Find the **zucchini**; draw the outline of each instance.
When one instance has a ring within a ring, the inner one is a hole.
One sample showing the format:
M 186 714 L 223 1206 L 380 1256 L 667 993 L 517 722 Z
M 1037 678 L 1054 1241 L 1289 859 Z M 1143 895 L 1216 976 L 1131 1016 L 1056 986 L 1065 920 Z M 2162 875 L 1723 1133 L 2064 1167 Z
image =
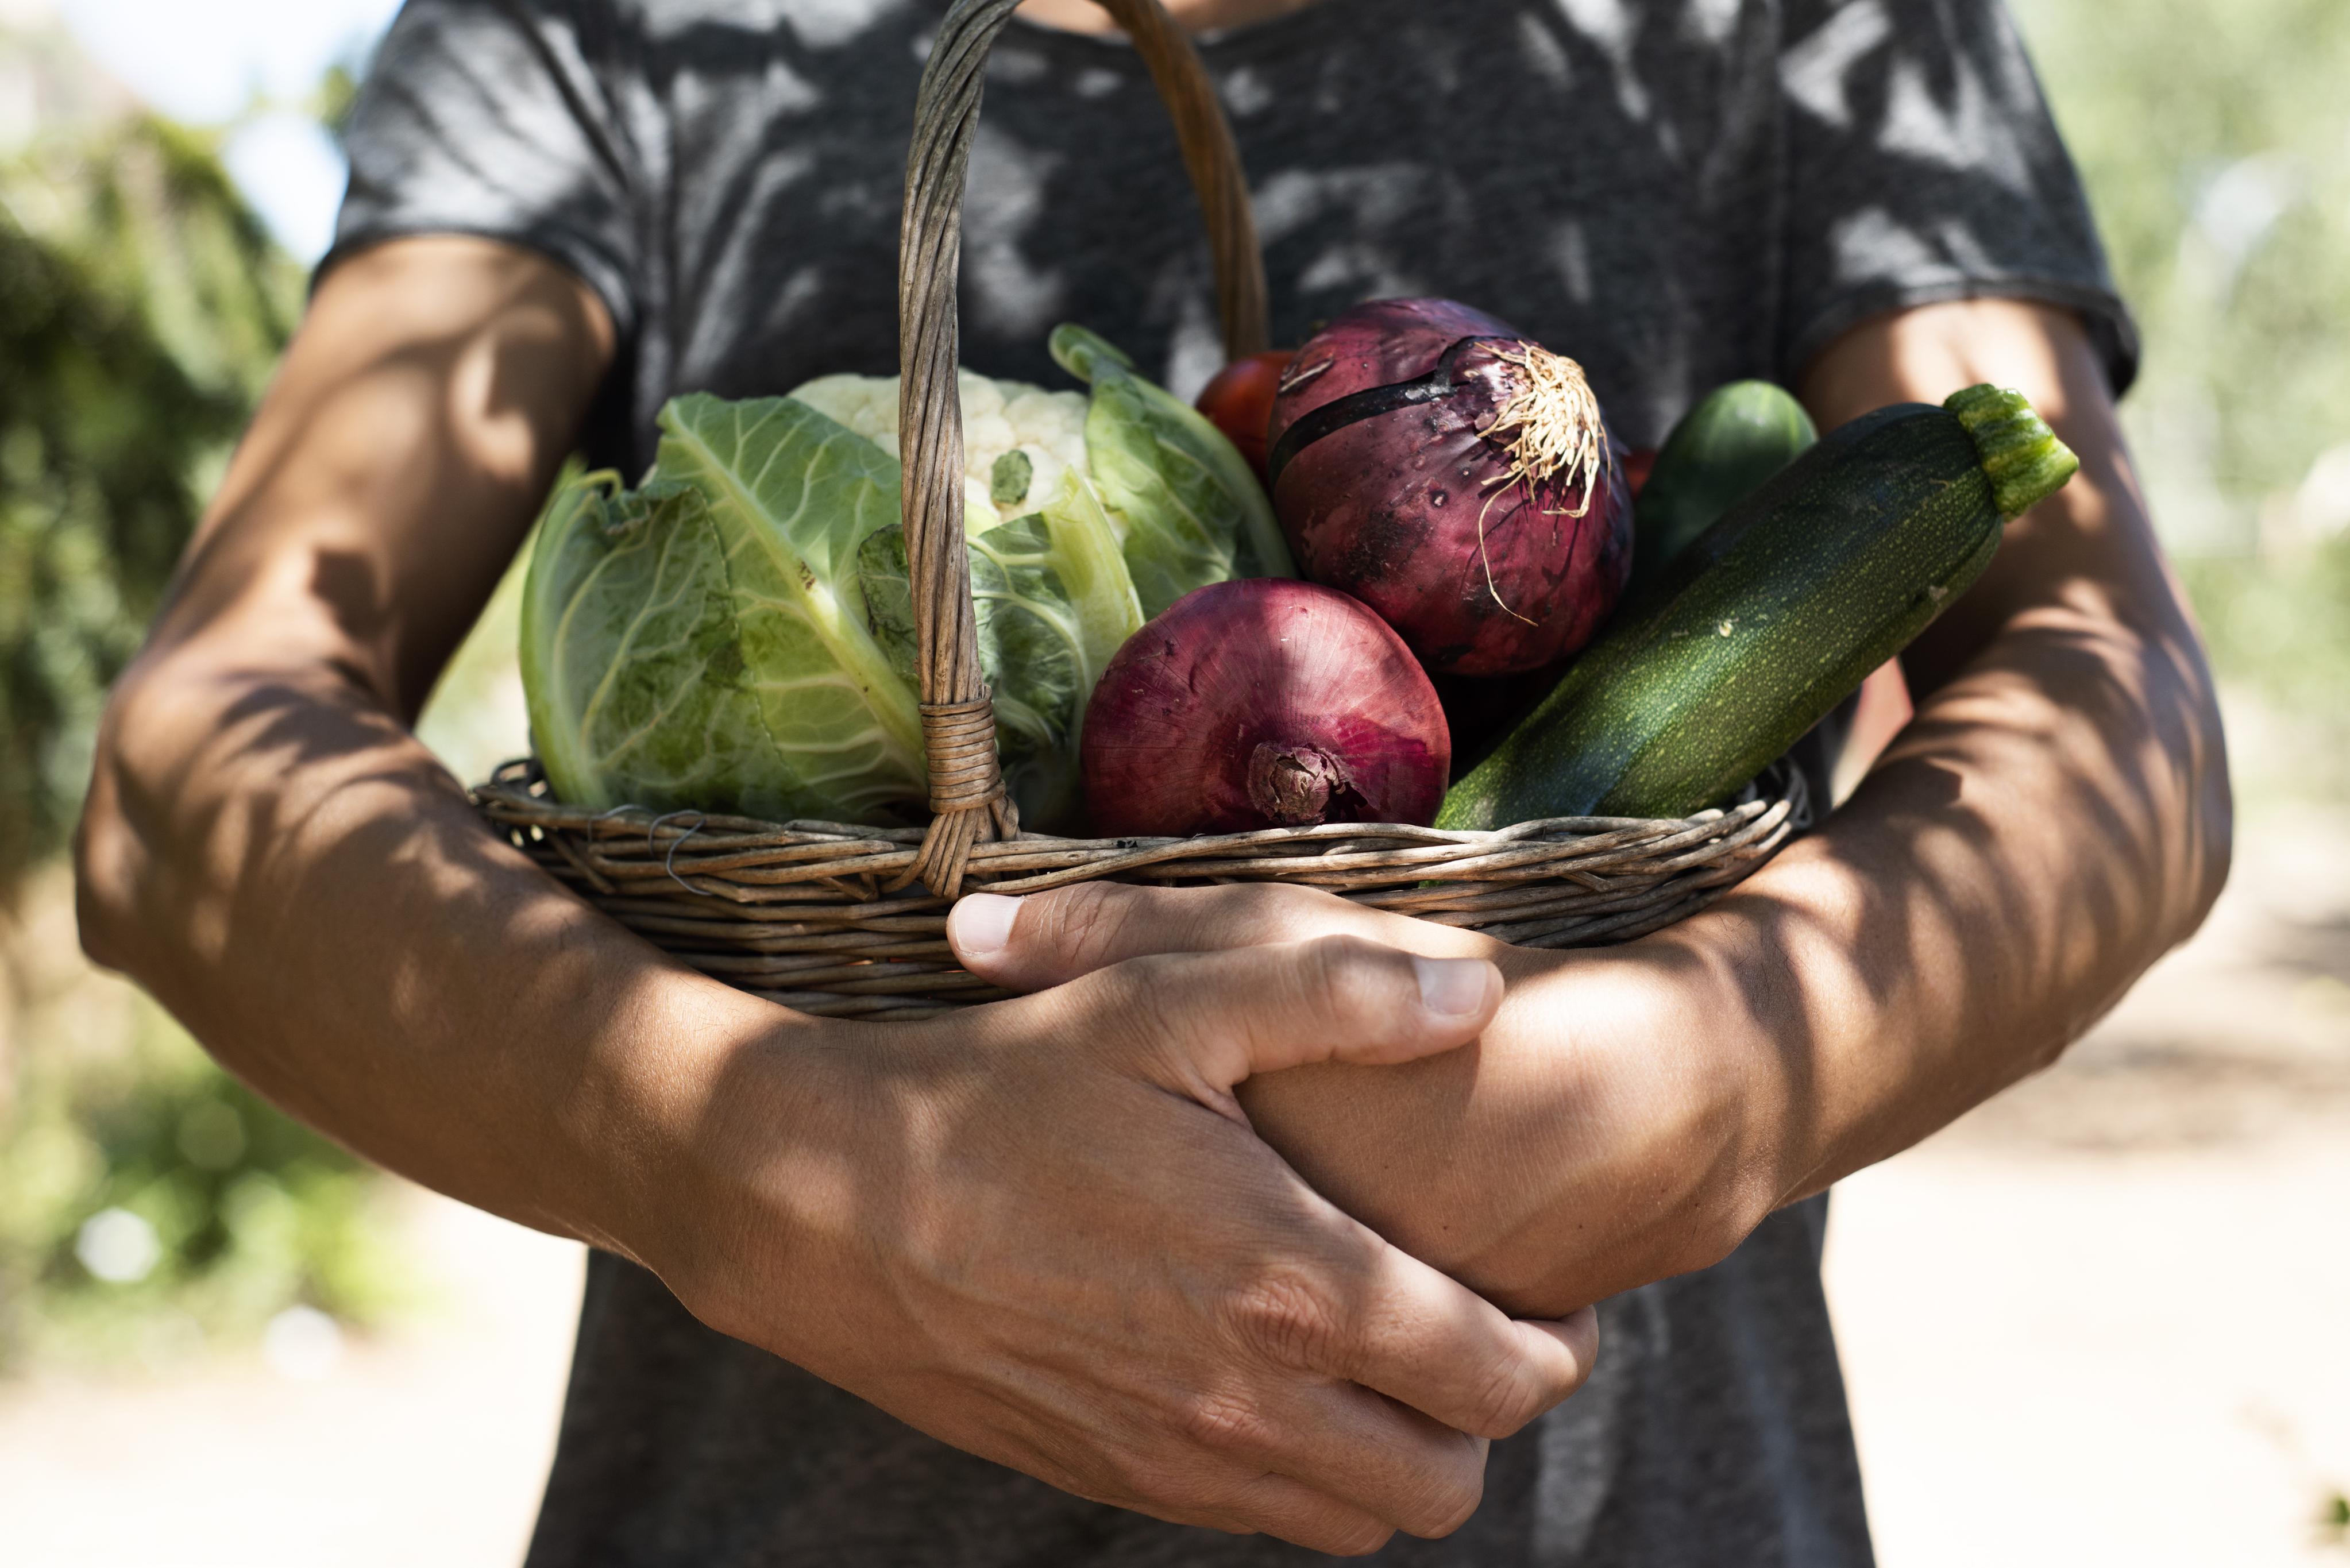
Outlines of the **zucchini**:
M 1878 410 L 1833 431 L 1691 543 L 1660 585 L 1579 658 L 1544 703 L 1447 794 L 1439 826 L 1465 830 L 1555 816 L 1682 817 L 1727 799 L 1781 754 L 1875 669 L 1908 643 L 1988 566 L 2007 521 L 2063 485 L 2079 463 L 2019 394 L 1982 385 L 1956 393 L 1940 408 L 1909 403 Z
M 1710 526 L 1817 441 L 1816 428 L 1800 403 L 1788 392 L 1770 381 L 1742 380 L 1719 387 L 1700 400 L 1672 429 L 1636 503 L 1633 567 L 1623 601 L 1629 605 L 1662 578 L 1669 565 Z

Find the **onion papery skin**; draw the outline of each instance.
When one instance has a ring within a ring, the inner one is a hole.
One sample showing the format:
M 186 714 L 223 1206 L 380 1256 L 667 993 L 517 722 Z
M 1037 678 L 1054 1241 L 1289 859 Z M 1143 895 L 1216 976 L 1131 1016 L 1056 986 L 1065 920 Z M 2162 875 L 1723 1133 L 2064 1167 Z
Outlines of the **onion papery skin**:
M 1336 822 L 1427 824 L 1440 803 L 1450 773 L 1451 745 L 1444 713 L 1433 687 L 1401 638 L 1361 604 L 1333 589 L 1293 579 L 1245 579 L 1211 585 L 1185 596 L 1137 632 L 1110 660 L 1090 701 L 1081 742 L 1081 761 L 1094 830 L 1111 837 L 1182 836 Z
M 1594 636 L 1619 598 L 1631 565 L 1631 506 L 1618 448 L 1602 432 L 1603 461 L 1586 505 L 1584 483 L 1511 478 L 1513 457 L 1485 432 L 1520 382 L 1510 357 L 1540 346 L 1485 313 L 1443 300 L 1385 300 L 1354 307 L 1315 336 L 1292 361 L 1270 425 L 1274 507 L 1305 576 L 1363 600 L 1396 628 L 1430 671 L 1492 676 L 1538 669 L 1576 651 Z M 1283 451 L 1292 426 L 1324 406 L 1357 393 L 1376 408 L 1334 428 Z M 1379 388 L 1407 393 L 1408 400 L 1373 396 Z
M 1519 338 L 1523 336 L 1506 322 L 1459 302 L 1436 297 L 1371 300 L 1347 309 L 1324 326 L 1290 359 L 1274 404 L 1268 439 L 1274 443 L 1301 413 L 1351 393 L 1414 379 L 1428 374 L 1447 348 L 1463 337 Z

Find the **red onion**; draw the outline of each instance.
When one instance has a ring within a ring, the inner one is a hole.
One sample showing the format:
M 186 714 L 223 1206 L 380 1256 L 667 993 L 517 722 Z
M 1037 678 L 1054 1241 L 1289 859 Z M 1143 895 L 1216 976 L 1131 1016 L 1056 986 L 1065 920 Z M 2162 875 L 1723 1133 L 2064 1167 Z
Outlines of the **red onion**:
M 1361 604 L 1332 589 L 1287 579 L 1245 579 L 1209 585 L 1182 597 L 1128 639 L 1111 659 L 1091 698 L 1080 742 L 1087 796 L 1096 832 L 1113 836 L 1175 836 L 1329 822 L 1429 823 L 1448 783 L 1451 748 L 1442 709 L 1428 679 L 1397 634 Z
M 1582 648 L 1613 608 L 1630 568 L 1631 512 L 1620 457 L 1581 368 L 1487 315 L 1450 300 L 1373 301 L 1345 312 L 1299 350 L 1284 379 L 1271 422 L 1270 479 L 1276 509 L 1305 575 L 1362 599 L 1391 624 L 1432 671 L 1484 676 L 1538 669 Z

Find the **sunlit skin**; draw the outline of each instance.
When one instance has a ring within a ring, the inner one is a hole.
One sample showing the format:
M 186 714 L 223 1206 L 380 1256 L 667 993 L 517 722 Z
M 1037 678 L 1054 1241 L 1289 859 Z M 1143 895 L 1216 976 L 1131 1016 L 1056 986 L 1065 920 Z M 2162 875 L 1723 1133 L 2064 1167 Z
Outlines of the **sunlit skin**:
M 1595 1355 L 1589 1301 L 1718 1258 L 1773 1208 L 1910 1143 L 2052 1057 L 2202 916 L 2225 874 L 2229 810 L 2218 721 L 2194 633 L 2156 551 L 2096 362 L 2070 315 L 2005 301 L 1939 306 L 1866 324 L 1822 355 L 1801 389 L 1824 429 L 1874 406 L 1991 379 L 2024 389 L 2085 462 L 2076 483 L 2014 526 L 1991 572 L 1912 652 L 1918 712 L 1846 810 L 1702 917 L 1615 952 L 1537 955 L 1298 892 L 1072 893 L 962 906 L 954 930 L 970 964 L 1039 994 L 924 1024 L 806 1020 L 692 973 L 589 910 L 494 837 L 407 726 L 515 548 L 612 356 L 612 327 L 591 292 L 546 261 L 490 243 L 445 237 L 387 243 L 329 274 L 188 556 L 173 599 L 110 703 L 78 851 L 85 943 L 152 989 L 225 1064 L 284 1106 L 390 1167 L 481 1207 L 644 1262 L 705 1322 L 780 1354 L 939 1437 L 1080 1492 L 1170 1517 L 1348 1552 L 1455 1526 L 1478 1501 L 1484 1445 L 1572 1392 Z M 1434 1271 L 1451 1274 L 1544 1323 L 1513 1322 Z
M 1170 16 L 1189 31 L 1202 33 L 1263 21 L 1328 0 L 1161 0 Z M 1050 27 L 1098 36 L 1118 30 L 1106 11 L 1090 0 L 1024 0 L 1017 12 L 1023 19 Z

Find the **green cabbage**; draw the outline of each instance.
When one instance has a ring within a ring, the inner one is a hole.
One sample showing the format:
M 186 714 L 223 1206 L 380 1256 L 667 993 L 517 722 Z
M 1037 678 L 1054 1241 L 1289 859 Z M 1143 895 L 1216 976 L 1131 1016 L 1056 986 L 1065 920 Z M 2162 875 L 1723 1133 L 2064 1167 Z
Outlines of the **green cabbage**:
M 1199 412 L 1136 372 L 1131 358 L 1094 333 L 1065 324 L 1054 331 L 1048 347 L 1057 363 L 1093 388 L 1084 431 L 1090 477 L 1120 530 L 1123 551 L 1146 617 L 1155 617 L 1178 598 L 1200 587 L 1237 577 L 1295 576 L 1295 569 L 1263 488 L 1238 450 Z
M 524 593 L 522 664 L 534 741 L 557 797 L 576 805 L 718 810 L 782 819 L 871 820 L 918 813 L 924 794 L 918 700 L 871 633 L 856 568 L 858 545 L 898 515 L 899 466 L 886 452 L 810 409 L 785 398 L 735 403 L 697 393 L 665 406 L 658 457 L 642 487 L 621 492 L 610 475 L 591 476 L 557 492 L 545 516 Z
M 556 797 L 573 805 L 738 813 L 777 820 L 919 821 L 926 795 L 897 459 L 878 443 L 792 398 L 736 402 L 693 394 L 664 407 L 657 461 L 636 490 L 604 472 L 560 487 L 543 517 L 524 593 L 522 666 L 535 743 Z M 1087 703 L 1107 659 L 1145 618 L 1115 525 L 1084 474 L 1066 467 L 1036 511 L 1004 523 L 974 508 L 967 521 L 982 661 L 993 689 L 1007 777 L 1025 822 L 1045 831 L 1080 826 L 1077 742 Z

